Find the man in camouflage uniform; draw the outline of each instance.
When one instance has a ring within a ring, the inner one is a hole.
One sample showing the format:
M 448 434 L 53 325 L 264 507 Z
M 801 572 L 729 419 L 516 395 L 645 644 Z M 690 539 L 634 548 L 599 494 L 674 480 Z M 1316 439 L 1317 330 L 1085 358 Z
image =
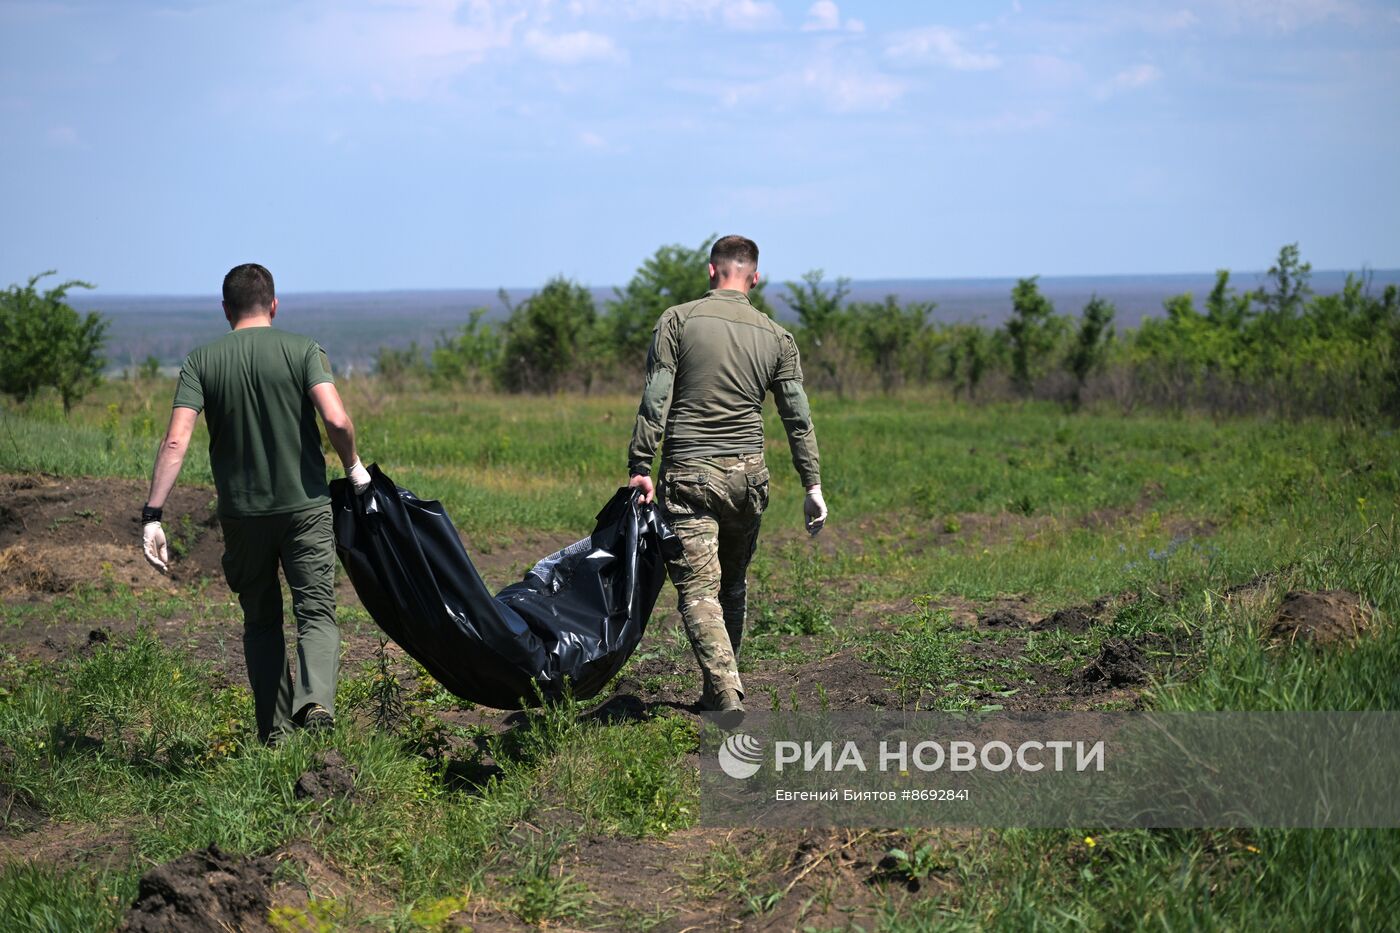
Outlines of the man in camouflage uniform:
M 771 390 L 787 434 L 793 462 L 807 492 L 804 510 L 808 532 L 818 534 L 828 516 L 820 487 L 818 451 L 795 342 L 790 333 L 752 306 L 747 293 L 758 283 L 758 248 L 751 239 L 727 235 L 713 245 L 708 269 L 712 288 L 703 298 L 668 309 L 658 320 L 647 362 L 646 380 L 629 452 L 630 486 L 642 488 L 650 502 L 656 491 L 650 475 L 653 458 L 664 433 L 659 500 L 664 514 L 684 546 L 682 556 L 668 564 L 684 624 L 703 674 L 702 708 L 742 717 L 743 689 L 736 665 L 746 613 L 746 571 L 755 550 L 762 514 L 768 504 L 769 474 L 765 464 L 762 405 Z

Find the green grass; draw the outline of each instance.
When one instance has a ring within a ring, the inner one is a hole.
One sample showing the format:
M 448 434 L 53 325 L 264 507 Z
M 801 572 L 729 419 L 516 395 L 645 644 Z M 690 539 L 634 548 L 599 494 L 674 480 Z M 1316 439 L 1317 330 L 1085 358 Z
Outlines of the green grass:
M 876 666 L 904 701 L 954 710 L 992 707 L 1035 691 L 1038 670 L 1070 676 L 1110 638 L 1169 643 L 1185 654 L 1150 687 L 1145 702 L 1166 709 L 1400 709 L 1399 439 L 1391 432 L 1331 423 L 1087 413 L 1070 418 L 1053 406 L 957 407 L 934 395 L 814 401 L 832 529 L 814 544 L 800 530 L 800 492 L 775 420 L 769 427 L 773 498 L 752 576 L 745 669 L 778 670 L 848 648 Z M 529 713 L 504 733 L 449 725 L 462 704 L 418 674 L 402 681 L 403 715 L 392 734 L 352 724 L 370 717 L 382 673 L 372 664 L 342 673 L 342 724 L 328 742 L 359 770 L 354 798 L 314 805 L 290 791 L 320 746 L 304 737 L 273 751 L 252 745 L 248 692 L 191 658 L 182 645 L 139 633 L 54 666 L 0 657 L 0 780 L 50 819 L 118 836 L 131 850 L 126 864 L 99 868 L 81 852 L 62 864 L 9 864 L 0 871 L 0 928 L 110 929 L 133 894 L 140 867 L 216 841 L 234 852 L 263 853 L 306 840 L 357 888 L 382 893 L 394 906 L 379 914 L 322 892 L 295 922 L 429 929 L 461 905 L 487 903 L 524 921 L 645 929 L 668 920 L 683 904 L 623 910 L 570 873 L 561 854 L 582 835 L 656 840 L 694 823 L 693 725 L 667 713 L 620 725 L 588 721 L 574 702 Z M 912 838 L 905 850 L 950 890 L 912 900 L 889 891 L 885 914 L 865 929 L 1370 929 L 1390 927 L 1400 898 L 1400 833 L 1392 831 L 1104 831 L 1088 828 Z M 636 401 L 629 397 L 528 399 L 414 391 L 395 395 L 371 380 L 343 385 L 367 457 L 421 495 L 439 498 L 480 547 L 576 536 L 620 481 Z M 170 388 L 111 383 L 66 419 L 52 409 L 0 410 L 0 470 L 146 478 Z M 216 585 L 142 594 L 100 577 L 52 599 L 0 601 L 0 633 L 26 626 L 82 631 L 110 620 L 152 625 L 173 617 L 237 631 L 237 611 Z M 1257 636 L 1287 588 L 1335 588 L 1361 593 L 1385 624 L 1354 647 L 1280 651 Z M 723 844 L 685 870 L 684 904 L 726 899 L 737 917 L 765 917 L 785 898 L 784 854 L 769 847 Z M 1083 633 L 967 630 L 940 606 L 1014 596 L 1038 613 L 1118 595 L 1107 621 Z M 688 645 L 657 633 L 635 659 L 672 662 L 683 674 L 649 674 L 657 686 L 694 687 Z M 181 482 L 210 482 L 201 439 L 196 442 Z M 339 608 L 348 628 L 373 629 L 361 608 Z M 972 652 L 996 641 L 1019 647 L 1004 658 Z M 1259 577 L 1248 598 L 1228 593 Z
M 144 632 L 70 664 L 7 670 L 13 688 L 0 695 L 0 746 L 13 751 L 0 764 L 0 780 L 54 823 L 84 824 L 118 834 L 131 846 L 130 871 L 92 875 L 60 866 L 8 866 L 0 877 L 0 919 L 15 919 L 2 928 L 107 928 L 134 896 L 137 868 L 216 842 L 232 853 L 264 853 L 301 838 L 328 854 L 346 877 L 391 891 L 406 911 L 467 892 L 506 905 L 529 923 L 571 914 L 584 897 L 579 887 L 550 868 L 573 833 L 557 836 L 552 854 L 522 844 L 511 833 L 518 824 L 562 807 L 583 814 L 582 829 L 646 838 L 693 823 L 695 778 L 682 760 L 694 744 L 693 726 L 670 715 L 612 727 L 580 717 L 584 707 L 569 703 L 526 715 L 521 726 L 491 742 L 500 773 L 480 785 L 462 786 L 450 778 L 456 767 L 475 763 L 481 753 L 469 746 L 426 757 L 413 740 L 342 725 L 329 741 L 358 771 L 354 798 L 317 803 L 296 798 L 291 789 L 320 746 L 306 735 L 270 750 L 251 741 L 251 704 L 245 689 L 220 687 L 212 671 Z M 365 692 L 352 674 L 341 682 L 346 696 Z
M 1319 420 L 1288 425 L 1260 418 L 1218 422 L 1196 417 L 1102 413 L 1068 416 L 1052 405 L 963 407 L 927 393 L 886 398 L 814 399 L 814 414 L 823 457 L 823 482 L 834 525 L 876 515 L 883 522 L 870 533 L 913 525 L 932 531 L 962 512 L 1073 519 L 1101 510 L 1128 509 L 1146 498 L 1159 516 L 1205 517 L 1226 527 L 1313 521 L 1321 499 L 1355 509 L 1359 498 L 1382 510 L 1400 494 L 1400 466 L 1395 435 Z M 630 396 L 532 398 L 431 390 L 395 395 L 371 378 L 342 384 L 366 461 L 378 462 L 403 485 L 444 502 L 461 527 L 476 535 L 498 536 L 519 530 L 570 531 L 587 526 L 600 502 L 626 479 L 625 458 L 637 402 Z M 167 417 L 170 385 L 112 382 L 77 407 L 70 419 L 44 405 L 0 413 L 0 469 L 146 478 Z M 768 454 L 774 475 L 769 524 L 799 529 L 801 493 L 775 413 L 769 408 Z M 181 481 L 210 483 L 202 418 Z

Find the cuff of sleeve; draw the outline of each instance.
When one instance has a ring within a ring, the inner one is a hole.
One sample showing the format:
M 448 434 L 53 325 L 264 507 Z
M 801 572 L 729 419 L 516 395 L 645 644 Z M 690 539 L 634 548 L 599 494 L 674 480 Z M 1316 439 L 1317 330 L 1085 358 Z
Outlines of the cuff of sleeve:
M 635 476 L 642 475 L 649 476 L 651 472 L 650 463 L 631 463 L 629 466 L 629 476 Z
M 820 485 L 821 481 L 819 473 L 810 473 L 801 475 L 801 480 L 804 490 L 808 489 L 816 485 Z

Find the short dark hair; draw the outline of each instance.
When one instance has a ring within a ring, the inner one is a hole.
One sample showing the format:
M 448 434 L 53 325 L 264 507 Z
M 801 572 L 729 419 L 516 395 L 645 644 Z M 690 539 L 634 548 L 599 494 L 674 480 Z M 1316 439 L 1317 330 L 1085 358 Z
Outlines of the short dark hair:
M 759 254 L 758 248 L 754 240 L 738 235 L 727 235 L 716 240 L 711 249 L 709 262 L 719 271 L 732 264 L 742 264 L 757 269 Z
M 230 314 L 242 315 L 256 308 L 269 309 L 275 297 L 274 281 L 271 273 L 264 266 L 254 263 L 246 263 L 234 267 L 225 276 L 222 287 L 223 300 Z

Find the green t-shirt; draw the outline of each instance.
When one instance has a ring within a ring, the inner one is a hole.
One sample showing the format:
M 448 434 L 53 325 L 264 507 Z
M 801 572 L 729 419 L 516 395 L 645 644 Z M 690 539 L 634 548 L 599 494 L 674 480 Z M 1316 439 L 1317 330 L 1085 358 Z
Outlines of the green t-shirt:
M 329 502 L 325 463 L 310 388 L 333 381 L 324 351 L 314 340 L 270 327 L 253 327 L 236 330 L 191 352 L 182 366 L 173 405 L 205 413 L 210 437 L 209 455 L 218 495 L 218 513 L 223 516 L 242 517 L 299 511 Z

